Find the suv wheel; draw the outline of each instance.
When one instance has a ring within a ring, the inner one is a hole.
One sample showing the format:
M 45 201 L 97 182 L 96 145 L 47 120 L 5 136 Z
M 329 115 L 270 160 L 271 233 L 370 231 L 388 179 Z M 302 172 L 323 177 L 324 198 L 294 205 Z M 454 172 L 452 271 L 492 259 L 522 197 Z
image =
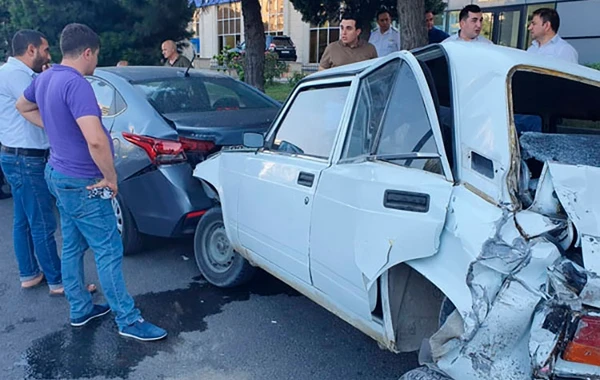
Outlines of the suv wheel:
M 216 286 L 226 288 L 238 286 L 250 281 L 256 272 L 256 268 L 250 265 L 247 260 L 233 250 L 227 237 L 220 207 L 214 207 L 207 212 L 200 220 L 197 226 L 194 238 L 194 252 L 197 265 L 201 273 L 207 281 Z
M 117 227 L 122 239 L 124 255 L 131 255 L 141 250 L 143 243 L 142 235 L 138 231 L 130 211 L 124 203 L 119 193 L 117 196 L 112 199 L 112 205 L 115 215 L 117 223 Z
M 11 197 L 12 193 L 11 192 L 11 187 L 1 169 L 0 172 L 0 199 L 3 199 Z

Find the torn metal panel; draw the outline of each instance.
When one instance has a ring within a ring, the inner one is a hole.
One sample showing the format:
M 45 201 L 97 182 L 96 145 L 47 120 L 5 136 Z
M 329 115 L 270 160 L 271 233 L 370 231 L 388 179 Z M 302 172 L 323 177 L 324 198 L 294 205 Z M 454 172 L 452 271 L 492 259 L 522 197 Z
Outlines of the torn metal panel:
M 547 233 L 565 229 L 568 223 L 565 219 L 553 218 L 527 210 L 523 210 L 515 215 L 516 223 L 523 234 L 525 238 L 529 239 L 537 237 Z
M 562 206 L 576 227 L 581 239 L 584 263 L 587 270 L 600 274 L 600 204 L 597 193 L 600 188 L 600 167 L 576 166 L 553 163 L 546 163 L 547 169 L 550 174 L 555 192 Z

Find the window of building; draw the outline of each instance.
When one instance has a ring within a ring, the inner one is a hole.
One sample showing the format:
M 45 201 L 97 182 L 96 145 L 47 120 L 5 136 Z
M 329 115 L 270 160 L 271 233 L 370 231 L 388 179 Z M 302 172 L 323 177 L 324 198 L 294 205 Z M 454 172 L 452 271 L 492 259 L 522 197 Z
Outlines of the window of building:
M 218 5 L 217 11 L 219 51 L 220 53 L 225 47 L 234 48 L 240 43 L 242 27 L 241 22 L 241 1 L 233 3 Z
M 284 27 L 284 7 L 283 0 L 260 0 L 263 23 L 264 23 L 265 34 L 270 35 L 283 35 Z
M 292 103 L 276 133 L 272 150 L 292 154 L 304 155 L 326 159 L 330 156 L 347 98 L 349 90 L 349 82 L 341 86 L 310 88 L 299 93 Z
M 326 22 L 321 25 L 317 25 L 311 24 L 310 29 L 310 48 L 309 63 L 319 63 L 325 49 L 329 43 L 339 40 L 340 35 L 339 32 L 339 22 Z

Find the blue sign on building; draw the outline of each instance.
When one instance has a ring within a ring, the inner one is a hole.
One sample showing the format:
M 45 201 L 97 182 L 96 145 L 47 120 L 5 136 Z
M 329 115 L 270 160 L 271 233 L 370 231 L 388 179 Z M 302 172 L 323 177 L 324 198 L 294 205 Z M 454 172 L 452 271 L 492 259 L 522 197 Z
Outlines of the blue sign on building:
M 198 8 L 199 7 L 204 7 L 214 5 L 230 3 L 237 2 L 241 0 L 192 0 Z

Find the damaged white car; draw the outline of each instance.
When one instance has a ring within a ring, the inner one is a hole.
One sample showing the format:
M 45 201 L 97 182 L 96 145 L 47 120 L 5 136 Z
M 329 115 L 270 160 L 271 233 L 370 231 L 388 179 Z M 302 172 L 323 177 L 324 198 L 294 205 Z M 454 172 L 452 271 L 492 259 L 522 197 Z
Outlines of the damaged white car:
M 250 279 L 256 266 L 266 270 L 395 352 L 419 351 L 422 367 L 405 374 L 402 379 L 600 379 L 600 182 L 600 71 L 503 47 L 448 43 L 312 74 L 297 86 L 264 139 L 260 134 L 245 134 L 245 148 L 224 150 L 198 165 L 194 173 L 216 205 L 201 218 L 195 237 L 195 257 L 202 273 L 214 286 L 236 286 Z

